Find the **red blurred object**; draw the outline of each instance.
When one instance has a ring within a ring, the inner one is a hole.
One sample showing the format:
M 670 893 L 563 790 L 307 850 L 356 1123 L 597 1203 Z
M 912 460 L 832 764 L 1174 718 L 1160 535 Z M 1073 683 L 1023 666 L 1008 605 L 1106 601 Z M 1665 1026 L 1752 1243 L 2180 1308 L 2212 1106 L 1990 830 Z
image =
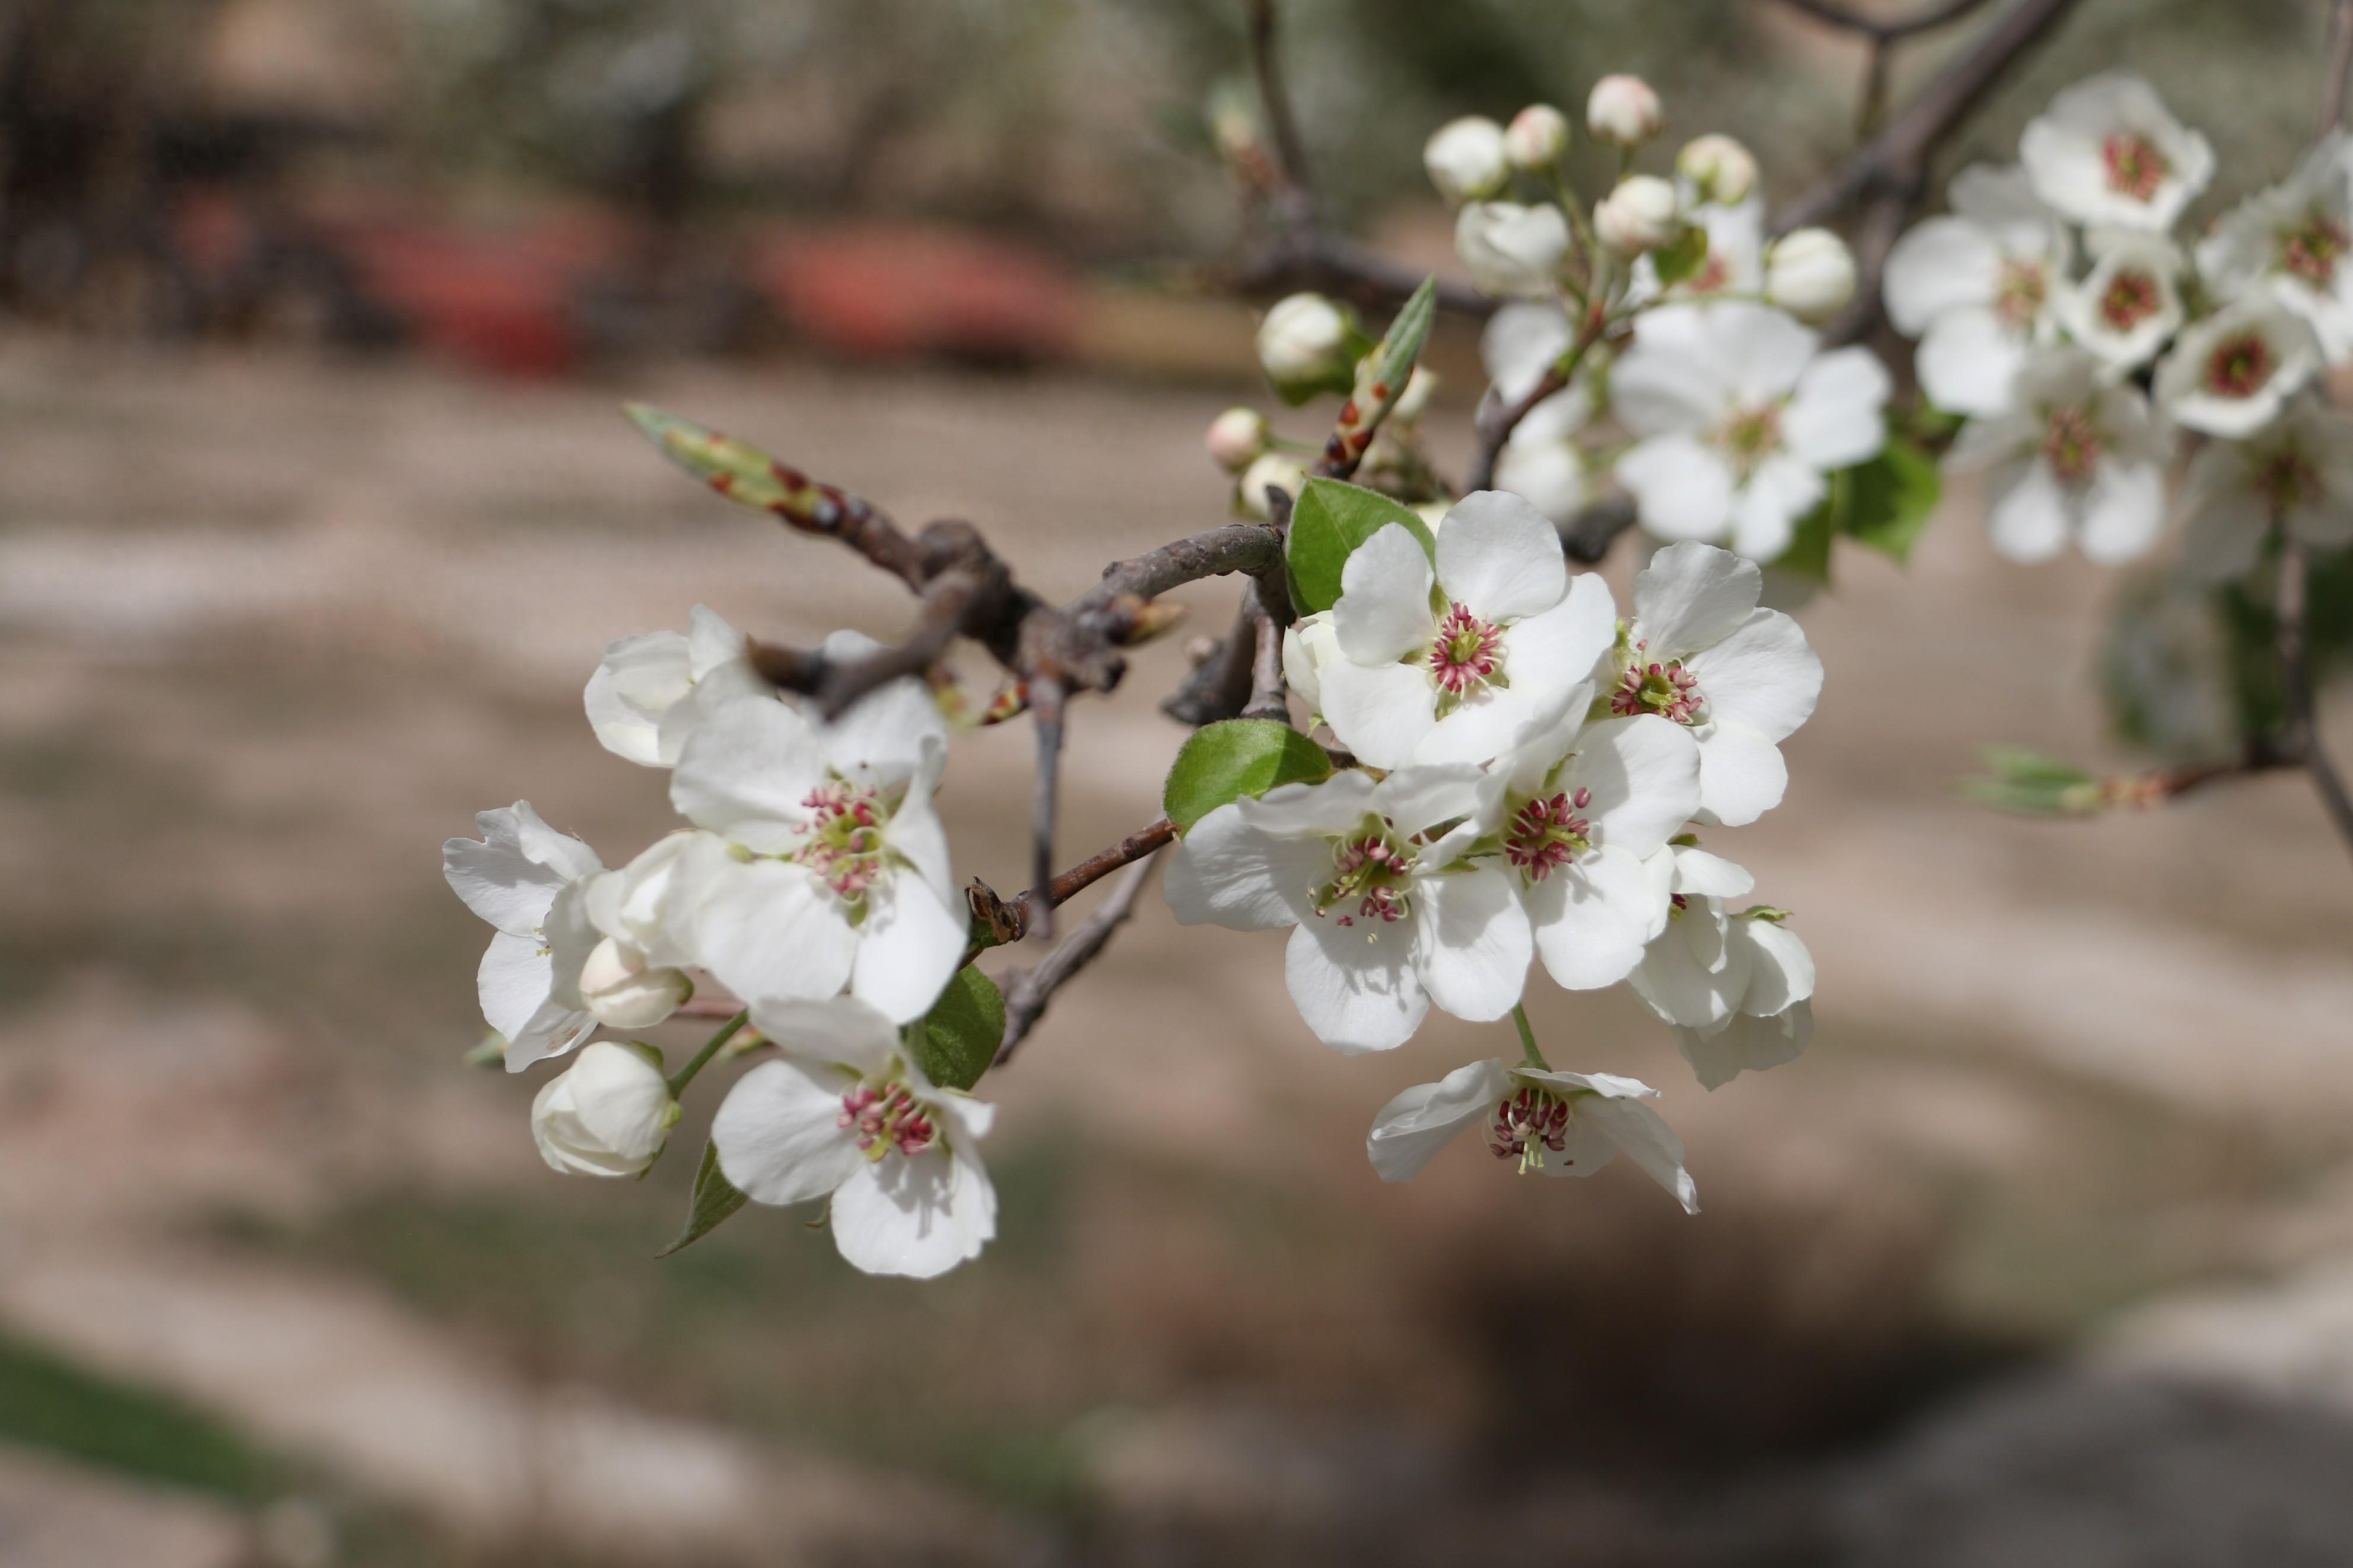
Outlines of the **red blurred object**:
M 908 357 L 931 353 L 991 359 L 1039 360 L 1059 356 L 1072 343 L 1080 306 L 1079 286 L 1067 268 L 1035 252 L 975 235 L 913 226 L 881 226 L 768 235 L 754 245 L 750 280 L 799 333 L 828 349 L 860 357 Z

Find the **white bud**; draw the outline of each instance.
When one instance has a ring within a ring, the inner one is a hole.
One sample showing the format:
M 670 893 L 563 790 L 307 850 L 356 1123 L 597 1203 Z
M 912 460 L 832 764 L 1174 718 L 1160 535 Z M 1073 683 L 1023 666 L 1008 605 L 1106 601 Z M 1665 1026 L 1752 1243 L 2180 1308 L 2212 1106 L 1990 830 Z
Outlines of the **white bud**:
M 1570 134 L 1569 122 L 1559 110 L 1545 103 L 1525 107 L 1510 122 L 1504 133 L 1504 154 L 1514 168 L 1531 174 L 1541 174 L 1553 169 L 1567 152 Z
M 1483 292 L 1499 297 L 1552 299 L 1557 294 L 1559 268 L 1569 246 L 1568 224 L 1558 207 L 1548 205 L 1527 206 L 1508 203 L 1473 203 L 1463 207 L 1458 217 L 1455 238 L 1458 253 L 1476 286 Z
M 1336 629 L 1329 610 L 1303 616 L 1284 632 L 1282 651 L 1283 669 L 1287 685 L 1301 695 L 1311 715 L 1320 712 L 1320 670 L 1341 657 Z
M 1412 371 L 1407 384 L 1391 407 L 1389 419 L 1399 424 L 1413 424 L 1425 411 L 1440 378 L 1422 365 L 1417 364 Z
M 542 1088 L 532 1107 L 532 1132 L 542 1156 L 552 1168 L 565 1173 L 615 1177 L 639 1175 L 658 1158 L 679 1115 L 656 1053 L 643 1045 L 597 1041 L 583 1048 L 575 1065 Z
M 1483 117 L 1469 116 L 1452 121 L 1434 132 L 1426 142 L 1423 156 L 1426 172 L 1441 197 L 1451 205 L 1485 198 L 1500 192 L 1510 175 L 1510 165 L 1505 156 L 1504 132 L 1495 122 Z
M 587 1011 L 600 1022 L 616 1029 L 647 1028 L 664 1020 L 692 994 L 692 984 L 680 968 L 649 967 L 641 950 L 607 937 L 591 951 L 580 973 L 579 988 Z
M 1657 134 L 1664 122 L 1661 101 L 1656 92 L 1643 79 L 1630 75 L 1618 74 L 1604 77 L 1595 84 L 1588 100 L 1587 113 L 1588 130 L 1595 138 L 1629 149 Z
M 1677 195 L 1671 184 L 1656 176 L 1638 174 L 1624 179 L 1595 209 L 1594 223 L 1597 233 L 1604 244 L 1622 255 L 1639 254 L 1669 245 L 1682 230 Z
M 1824 228 L 1811 227 L 1794 230 L 1770 244 L 1765 251 L 1765 293 L 1768 301 L 1810 322 L 1820 323 L 1839 313 L 1854 297 L 1857 285 L 1856 265 L 1848 246 L 1835 234 Z
M 1261 364 L 1271 383 L 1287 396 L 1313 392 L 1325 384 L 1352 381 L 1354 365 L 1348 318 L 1337 305 L 1321 295 L 1302 292 L 1278 301 L 1262 320 L 1256 343 Z
M 1207 431 L 1206 446 L 1216 462 L 1229 472 L 1238 473 L 1246 468 L 1267 449 L 1271 432 L 1267 420 L 1255 409 L 1237 405 L 1218 416 Z
M 1307 477 L 1306 465 L 1298 458 L 1280 452 L 1269 452 L 1257 458 L 1243 474 L 1239 485 L 1240 504 L 1248 514 L 1262 519 L 1271 518 L 1265 490 L 1271 486 L 1282 489 L 1295 502 L 1299 498 Z
M 1677 173 L 1693 184 L 1702 201 L 1725 206 L 1736 206 L 1746 200 L 1756 187 L 1758 172 L 1754 155 L 1740 142 L 1728 135 L 1711 133 L 1694 139 L 1680 151 L 1676 163 Z

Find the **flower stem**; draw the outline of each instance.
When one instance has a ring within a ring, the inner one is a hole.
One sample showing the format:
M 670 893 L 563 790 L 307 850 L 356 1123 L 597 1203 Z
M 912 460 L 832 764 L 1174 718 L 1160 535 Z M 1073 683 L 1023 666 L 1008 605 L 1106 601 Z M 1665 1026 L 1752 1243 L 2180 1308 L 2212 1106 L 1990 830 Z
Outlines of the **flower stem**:
M 668 1079 L 668 1089 L 673 1100 L 679 1098 L 698 1074 L 712 1058 L 749 1021 L 749 1009 L 745 1008 L 728 1020 L 684 1067 Z
M 1545 1070 L 1550 1070 L 1549 1066 L 1539 1048 L 1524 1005 L 1515 1005 L 1511 1015 L 1518 1031 L 1527 1064 Z

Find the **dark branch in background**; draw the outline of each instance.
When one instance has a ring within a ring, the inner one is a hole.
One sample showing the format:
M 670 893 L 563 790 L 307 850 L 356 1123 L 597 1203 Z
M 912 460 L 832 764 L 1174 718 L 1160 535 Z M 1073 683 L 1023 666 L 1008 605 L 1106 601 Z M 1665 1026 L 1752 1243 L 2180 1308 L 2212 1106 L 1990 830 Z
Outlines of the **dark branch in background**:
M 2288 715 L 2287 752 L 2308 773 L 2335 828 L 2349 852 L 2353 852 L 2353 795 L 2323 744 L 2318 727 L 2316 693 L 2310 672 L 2306 626 L 2307 566 L 2304 546 L 2291 536 L 2283 538 L 2275 590 L 2276 643 Z
M 1036 752 L 1031 826 L 1033 846 L 1032 887 L 1050 889 L 1046 894 L 1032 893 L 1028 899 L 1029 928 L 1043 939 L 1053 935 L 1055 902 L 1050 890 L 1059 805 L 1059 775 L 1063 742 L 1066 694 L 1058 680 L 1044 679 L 1033 682 L 1030 693 L 1030 711 L 1036 737 Z
M 1631 497 L 1617 493 L 1587 504 L 1566 524 L 1556 525 L 1567 556 L 1580 564 L 1595 565 L 1605 560 L 1616 538 L 1635 526 L 1640 519 L 1637 507 Z
M 1989 0 L 1950 0 L 1912 17 L 1883 19 L 1860 15 L 1831 0 L 1778 0 L 1784 6 L 1823 23 L 1877 42 L 1894 42 L 1951 24 L 1983 7 Z
M 1008 1021 L 994 1065 L 1004 1066 L 1043 1015 L 1056 991 L 1102 953 L 1115 930 L 1129 919 L 1157 856 L 1157 847 L 1132 867 L 1104 901 L 1036 965 L 1007 973 L 1002 984 Z
M 2326 136 L 2341 123 L 2346 103 L 2348 76 L 2353 76 L 2353 0 L 2335 0 L 2330 8 L 2327 72 L 2316 136 Z
M 1556 365 L 1547 369 L 1531 390 L 1520 398 L 1505 404 L 1497 398 L 1493 386 L 1483 397 L 1474 417 L 1475 452 L 1463 486 L 1465 494 L 1491 489 L 1497 459 L 1510 435 L 1538 404 L 1564 389 L 1567 383 Z
M 1239 716 L 1250 700 L 1255 667 L 1256 596 L 1246 594 L 1238 611 L 1234 630 L 1208 648 L 1178 690 L 1161 704 L 1161 710 L 1175 721 L 1195 727 Z

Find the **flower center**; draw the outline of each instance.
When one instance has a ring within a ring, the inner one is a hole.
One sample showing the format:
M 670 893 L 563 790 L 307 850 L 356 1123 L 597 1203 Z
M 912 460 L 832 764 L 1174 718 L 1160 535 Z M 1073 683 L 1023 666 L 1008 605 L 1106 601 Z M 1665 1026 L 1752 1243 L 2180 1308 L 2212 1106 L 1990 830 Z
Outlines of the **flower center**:
M 879 793 L 839 780 L 813 790 L 801 803 L 816 816 L 809 838 L 792 858 L 816 872 L 846 901 L 860 901 L 883 870 L 883 826 L 890 810 Z
M 2302 506 L 2316 504 L 2327 499 L 2318 470 L 2298 447 L 2291 445 L 2254 457 L 2253 486 L 2268 503 L 2275 517 Z
M 1518 1159 L 1521 1174 L 1543 1167 L 1546 1150 L 1557 1153 L 1564 1151 L 1571 1111 L 1567 1100 L 1546 1089 L 1525 1084 L 1514 1094 L 1498 1104 L 1487 1133 L 1488 1145 L 1498 1159 Z
M 1530 882 L 1541 881 L 1554 869 L 1591 847 L 1592 824 L 1579 813 L 1590 806 L 1593 792 L 1582 786 L 1574 792 L 1527 800 L 1510 818 L 1503 836 L 1504 852 L 1512 865 L 1521 868 Z
M 858 1148 L 870 1162 L 880 1162 L 893 1151 L 909 1158 L 927 1151 L 938 1139 L 938 1129 L 928 1108 L 902 1083 L 885 1081 L 877 1083 L 862 1082 L 843 1095 L 837 1127 L 852 1131 Z
M 2246 331 L 2223 340 L 2210 352 L 2204 371 L 2208 390 L 2221 396 L 2242 398 L 2253 395 L 2265 384 L 2274 369 L 2273 350 L 2265 338 L 2259 331 Z
M 1725 258 L 1718 255 L 1710 254 L 1698 272 L 1682 286 L 1685 293 L 1693 295 L 1709 295 L 1722 291 L 1730 283 L 1730 268 Z
M 2098 310 L 2102 320 L 2111 331 L 2120 333 L 2126 332 L 2157 314 L 2162 306 L 2159 287 L 2154 275 L 2141 271 L 2119 271 L 2110 281 L 2099 299 Z
M 2042 447 L 2043 458 L 2059 479 L 2067 484 L 2079 484 L 2089 479 L 2096 468 L 2101 455 L 2102 444 L 2098 428 L 2084 409 L 2062 408 L 2049 412 Z
M 1359 919 L 1391 923 L 1405 918 L 1412 911 L 1406 888 L 1416 861 L 1413 853 L 1376 819 L 1369 819 L 1356 835 L 1334 840 L 1334 876 L 1313 894 L 1313 901 L 1319 917 L 1338 909 L 1337 924 L 1352 927 Z
M 2316 211 L 2309 215 L 2303 227 L 2284 232 L 2279 237 L 2279 265 L 2284 271 L 2323 288 L 2332 284 L 2338 262 L 2353 246 L 2353 234 L 2342 224 Z
M 2149 140 L 2135 133 L 2116 132 L 2104 139 L 2102 150 L 2108 187 L 2113 192 L 2144 203 L 2151 201 L 2171 169 L 2168 159 Z
M 1624 672 L 1610 698 L 1610 710 L 1619 717 L 1652 713 L 1686 726 L 1697 723 L 1704 717 L 1704 701 L 1694 677 L 1680 661 L 1645 662 L 1639 656 L 1648 647 L 1646 642 L 1635 646 L 1636 657 Z
M 2010 328 L 2022 331 L 2032 323 L 2046 301 L 2049 279 L 2042 263 L 2007 258 L 2002 262 L 1997 284 L 1993 307 L 1999 320 Z
M 1494 677 L 1501 665 L 1501 630 L 1493 624 L 1478 618 L 1461 603 L 1453 603 L 1440 623 L 1430 651 L 1430 671 L 1440 689 L 1457 699 Z
M 1781 411 L 1778 405 L 1767 405 L 1737 412 L 1717 432 L 1717 443 L 1740 474 L 1745 477 L 1782 447 Z

